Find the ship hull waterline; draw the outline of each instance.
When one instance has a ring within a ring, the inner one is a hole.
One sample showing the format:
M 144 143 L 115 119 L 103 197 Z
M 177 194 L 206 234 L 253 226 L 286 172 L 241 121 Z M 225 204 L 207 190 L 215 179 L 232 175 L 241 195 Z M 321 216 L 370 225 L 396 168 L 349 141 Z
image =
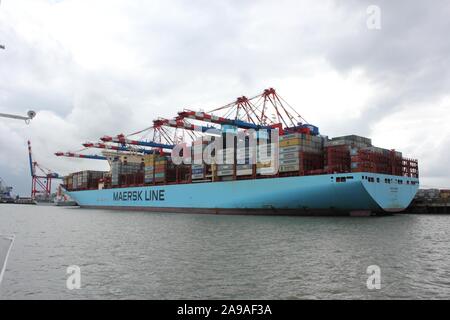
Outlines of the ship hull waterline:
M 67 191 L 68 195 L 74 199 L 82 208 L 90 208 L 183 213 L 235 214 L 268 215 L 350 215 L 391 214 L 405 210 L 413 199 L 419 187 L 418 179 L 412 178 L 370 173 L 346 173 L 323 175 L 271 178 L 198 183 L 115 188 L 98 190 Z M 343 178 L 346 182 L 337 182 Z

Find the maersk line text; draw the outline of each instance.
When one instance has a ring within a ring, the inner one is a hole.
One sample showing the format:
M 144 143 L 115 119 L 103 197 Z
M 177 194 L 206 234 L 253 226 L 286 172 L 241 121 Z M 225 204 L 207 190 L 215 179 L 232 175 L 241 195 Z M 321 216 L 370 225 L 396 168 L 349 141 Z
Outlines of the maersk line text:
M 165 191 L 164 189 L 161 189 L 157 190 L 148 190 L 142 191 L 144 190 L 136 191 L 126 191 L 114 192 L 113 195 L 113 200 L 116 201 L 164 201 L 165 199 Z

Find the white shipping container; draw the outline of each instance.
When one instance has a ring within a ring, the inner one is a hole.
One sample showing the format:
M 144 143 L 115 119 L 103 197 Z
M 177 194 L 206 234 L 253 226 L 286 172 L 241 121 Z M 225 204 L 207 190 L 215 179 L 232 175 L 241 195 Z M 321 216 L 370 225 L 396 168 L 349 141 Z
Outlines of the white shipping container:
M 236 167 L 237 170 L 252 169 L 253 165 L 251 164 L 238 164 Z
M 298 145 L 294 145 L 296 146 L 280 147 L 279 152 L 279 154 L 295 152 L 299 152 L 300 150 L 300 146 Z
M 291 159 L 281 160 L 279 161 L 280 165 L 299 165 L 299 160 L 298 158 L 296 159 Z
M 217 173 L 218 176 L 226 176 L 233 175 L 233 170 L 218 170 Z
M 299 165 L 280 165 L 279 170 L 281 172 L 286 172 L 299 171 Z
M 267 167 L 263 168 L 258 168 L 256 169 L 256 173 L 259 174 L 272 175 L 277 173 L 278 172 L 278 168 L 270 167 Z
M 279 159 L 281 160 L 294 159 L 298 159 L 299 157 L 299 153 L 297 152 L 292 152 L 288 153 L 284 153 L 279 155 Z
M 225 164 L 223 165 L 219 165 L 217 166 L 218 170 L 232 170 L 234 169 L 234 165 L 230 164 L 230 165 Z
M 236 175 L 240 176 L 247 175 L 252 175 L 253 173 L 253 169 L 240 169 L 236 171 Z

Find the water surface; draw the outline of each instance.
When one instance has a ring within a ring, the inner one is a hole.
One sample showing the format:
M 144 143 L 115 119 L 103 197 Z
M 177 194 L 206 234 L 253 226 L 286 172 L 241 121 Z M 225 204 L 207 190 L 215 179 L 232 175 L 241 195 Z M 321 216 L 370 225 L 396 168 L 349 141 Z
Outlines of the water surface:
M 15 234 L 15 239 L 0 292 L 0 299 L 274 299 L 405 299 L 450 299 L 450 215 L 402 215 L 364 218 L 236 216 L 156 213 L 81 209 L 1 204 L 0 209 L 0 234 Z M 66 286 L 66 270 L 69 265 L 78 265 L 81 269 L 81 290 L 68 290 Z M 366 268 L 371 265 L 378 265 L 381 269 L 381 290 L 368 290 Z

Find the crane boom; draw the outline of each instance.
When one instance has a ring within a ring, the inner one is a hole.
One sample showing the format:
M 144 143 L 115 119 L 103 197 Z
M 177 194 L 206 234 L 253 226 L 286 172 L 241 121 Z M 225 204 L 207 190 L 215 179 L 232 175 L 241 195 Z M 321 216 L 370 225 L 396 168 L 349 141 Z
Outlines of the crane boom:
M 87 142 L 83 144 L 84 147 L 89 148 L 93 148 L 106 149 L 118 151 L 129 151 L 146 154 L 150 154 L 155 153 L 153 152 L 155 151 L 142 148 L 133 149 L 128 147 L 120 146 L 111 146 L 106 144 L 100 143 L 95 143 Z
M 32 154 L 31 143 L 28 139 L 28 144 L 29 160 L 30 172 L 32 177 L 36 176 L 35 175 L 33 163 L 32 158 Z
M 154 125 L 154 127 L 166 126 L 176 128 L 180 128 L 193 131 L 197 131 L 206 132 L 210 130 L 218 130 L 217 128 L 210 126 L 202 126 L 185 123 L 183 120 L 179 119 L 158 119 L 153 121 Z
M 239 128 L 246 129 L 256 129 L 254 130 L 265 129 L 270 130 L 273 128 L 270 126 L 265 126 L 251 123 L 236 119 L 235 120 L 227 118 L 217 116 L 203 112 L 189 111 L 178 112 L 178 119 L 188 118 L 208 122 L 214 123 L 222 125 L 230 125 L 235 126 Z
M 128 139 L 122 134 L 120 134 L 115 137 L 105 136 L 99 139 L 105 142 L 110 142 L 119 143 L 123 145 L 127 144 L 130 145 L 135 145 L 167 149 L 173 149 L 175 145 L 164 144 L 151 141 L 146 141 L 132 140 Z M 124 149 L 121 151 L 128 151 L 130 150 Z M 142 149 L 140 150 L 144 150 L 146 149 Z
M 107 158 L 103 156 L 97 155 L 86 155 L 69 152 L 56 152 L 55 154 L 56 156 L 60 156 L 69 157 L 86 159 L 101 160 L 107 160 Z

